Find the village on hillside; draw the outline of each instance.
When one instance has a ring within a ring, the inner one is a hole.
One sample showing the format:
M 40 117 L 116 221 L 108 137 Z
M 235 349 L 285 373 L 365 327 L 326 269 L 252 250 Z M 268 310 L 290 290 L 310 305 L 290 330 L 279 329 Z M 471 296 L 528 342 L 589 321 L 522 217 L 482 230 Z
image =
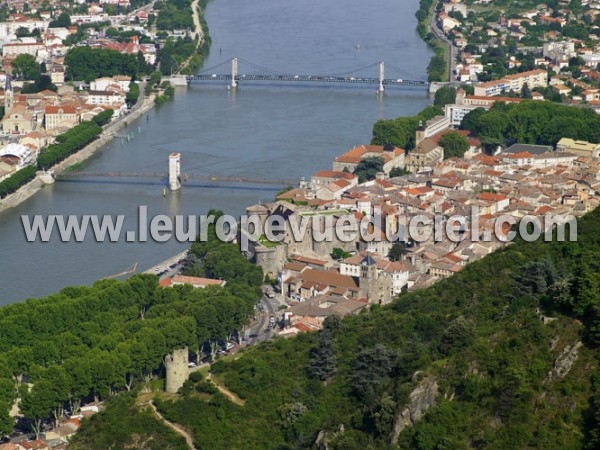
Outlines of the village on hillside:
M 541 227 L 553 227 L 545 221 L 548 216 L 566 220 L 571 217 L 579 217 L 600 205 L 600 144 L 563 138 L 554 147 L 518 143 L 498 150 L 493 156 L 482 152 L 482 143 L 467 130 L 453 130 L 450 116 L 438 116 L 419 126 L 416 132 L 416 147 L 409 152 L 391 145 L 361 145 L 334 159 L 332 169 L 319 171 L 299 187 L 280 193 L 275 202 L 250 206 L 247 215 L 258 215 L 267 229 L 270 216 L 284 217 L 286 231 L 282 240 L 275 242 L 262 238 L 253 243 L 247 256 L 261 266 L 268 279 L 276 279 L 282 301 L 290 307 L 284 311 L 286 327 L 279 334 L 288 335 L 320 329 L 326 316 L 355 314 L 372 304 L 386 304 L 402 292 L 424 288 L 459 271 L 467 265 L 506 245 L 505 238 L 511 227 L 505 223 L 495 224 L 500 217 L 512 216 L 515 224 L 526 216 L 539 219 Z M 299 241 L 290 231 L 292 222 L 305 218 L 323 228 L 327 217 L 341 218 L 352 214 L 358 220 L 381 216 L 381 228 L 372 240 L 358 237 L 350 242 L 339 240 L 319 241 L 306 232 Z M 466 217 L 459 240 L 442 233 L 439 237 L 433 233 L 422 240 L 402 239 L 402 233 L 416 216 L 429 218 L 433 224 L 436 215 L 446 220 L 454 216 Z M 462 157 L 444 158 L 444 149 L 440 144 L 446 134 L 466 135 L 469 146 Z M 381 170 L 368 180 L 362 180 L 361 166 L 378 164 Z M 567 239 L 571 230 L 565 226 Z

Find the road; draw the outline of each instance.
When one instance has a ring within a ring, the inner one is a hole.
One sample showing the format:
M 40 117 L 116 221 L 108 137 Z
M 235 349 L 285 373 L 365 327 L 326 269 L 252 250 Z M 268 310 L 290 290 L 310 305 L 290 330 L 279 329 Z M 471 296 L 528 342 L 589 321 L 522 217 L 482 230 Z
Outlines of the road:
M 124 23 L 129 23 L 133 21 L 138 12 L 145 10 L 145 11 L 150 12 L 153 8 L 156 0 L 154 0 L 149 3 L 135 10 L 131 11 L 128 15 L 118 18 L 111 26 L 120 25 Z
M 270 324 L 270 319 L 271 315 L 276 315 L 278 309 L 281 303 L 277 300 L 275 298 L 271 299 L 264 295 L 259 302 L 259 305 L 263 305 L 264 311 L 257 311 L 257 321 L 253 326 L 249 327 L 246 334 L 249 336 L 247 343 L 249 345 L 254 345 L 261 341 L 268 340 L 272 338 L 275 334 Z
M 453 44 L 446 36 L 443 31 L 438 26 L 436 18 L 435 8 L 430 23 L 430 28 L 437 38 L 443 41 L 449 47 L 450 51 L 449 59 L 448 76 L 448 81 L 452 82 L 456 78 L 454 77 L 456 62 L 456 56 L 457 48 Z

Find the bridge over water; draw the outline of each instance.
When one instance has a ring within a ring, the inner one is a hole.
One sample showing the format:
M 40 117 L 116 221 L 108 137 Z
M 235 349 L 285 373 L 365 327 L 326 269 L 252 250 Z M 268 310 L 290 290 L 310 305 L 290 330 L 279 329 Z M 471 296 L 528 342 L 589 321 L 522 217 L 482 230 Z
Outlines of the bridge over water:
M 87 180 L 94 179 L 114 180 L 133 179 L 156 179 L 168 181 L 170 174 L 167 172 L 127 172 L 117 171 L 103 172 L 81 171 L 74 171 L 57 174 L 56 181 L 83 179 Z M 181 173 L 178 177 L 183 186 L 189 181 L 199 181 L 219 183 L 253 184 L 278 186 L 282 187 L 298 185 L 298 180 L 272 179 L 237 176 L 215 175 L 205 175 L 190 173 Z
M 364 85 L 377 85 L 377 91 L 383 93 L 386 86 L 392 86 L 422 88 L 428 89 L 430 85 L 428 81 L 421 79 L 404 70 L 389 64 L 386 66 L 383 61 L 340 73 L 325 75 L 320 74 L 308 75 L 284 73 L 271 69 L 237 58 L 233 58 L 216 66 L 205 69 L 196 75 L 187 77 L 187 82 L 214 81 L 226 81 L 230 87 L 235 88 L 241 83 L 256 81 L 299 83 L 336 83 Z M 220 73 L 216 71 L 230 64 L 230 73 Z M 386 78 L 386 67 L 395 77 Z M 378 76 L 373 76 L 373 72 L 378 72 Z

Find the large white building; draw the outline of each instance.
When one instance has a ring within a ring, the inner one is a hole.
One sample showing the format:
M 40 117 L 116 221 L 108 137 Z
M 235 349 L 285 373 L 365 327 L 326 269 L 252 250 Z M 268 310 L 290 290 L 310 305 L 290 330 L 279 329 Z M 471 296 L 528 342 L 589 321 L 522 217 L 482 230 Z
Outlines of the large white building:
M 16 31 L 20 28 L 25 28 L 31 33 L 35 28 L 43 32 L 47 30 L 49 21 L 44 20 L 28 19 L 26 20 L 22 20 L 6 22 L 0 22 L 0 40 L 12 39 L 16 38 Z
M 11 156 L 16 158 L 17 166 L 17 170 L 36 162 L 37 156 L 36 152 L 27 146 L 15 143 L 11 143 L 0 149 L 0 157 Z
M 505 92 L 511 92 L 520 93 L 526 83 L 531 90 L 537 87 L 548 87 L 548 75 L 547 70 L 537 69 L 531 71 L 509 75 L 501 79 L 482 83 L 476 86 L 474 94 L 477 96 L 497 96 Z

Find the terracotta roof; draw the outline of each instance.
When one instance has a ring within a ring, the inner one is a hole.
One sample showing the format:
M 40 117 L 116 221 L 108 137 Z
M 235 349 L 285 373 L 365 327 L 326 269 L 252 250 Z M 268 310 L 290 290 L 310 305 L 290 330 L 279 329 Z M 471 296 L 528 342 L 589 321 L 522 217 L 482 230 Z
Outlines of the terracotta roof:
M 339 171 L 327 170 L 323 170 L 314 174 L 313 177 L 322 178 L 340 179 L 351 180 L 357 177 L 356 175 L 347 172 Z
M 78 110 L 77 107 L 73 106 L 64 105 L 62 106 L 49 106 L 45 107 L 44 113 L 47 115 L 50 114 L 77 114 Z
M 299 262 L 289 262 L 284 265 L 284 269 L 289 270 L 298 271 L 296 272 L 301 272 L 308 266 Z
M 292 256 L 292 259 L 297 262 L 301 263 L 317 265 L 321 266 L 325 266 L 328 262 L 321 260 L 317 259 L 303 256 L 299 255 L 294 255 L 296 256 Z
M 189 276 L 179 275 L 175 275 L 173 278 L 173 283 L 177 283 L 188 284 L 195 286 L 221 285 L 225 283 L 223 280 L 210 279 L 206 278 Z
M 331 271 L 323 271 L 311 269 L 308 269 L 295 277 L 297 279 L 303 281 L 311 281 L 315 283 L 319 283 L 335 287 L 345 287 L 349 289 L 355 290 L 359 289 L 358 283 L 353 277 L 342 275 L 337 272 Z
M 507 199 L 507 197 L 503 195 L 489 192 L 482 192 L 476 197 L 482 200 L 488 201 L 499 202 Z

